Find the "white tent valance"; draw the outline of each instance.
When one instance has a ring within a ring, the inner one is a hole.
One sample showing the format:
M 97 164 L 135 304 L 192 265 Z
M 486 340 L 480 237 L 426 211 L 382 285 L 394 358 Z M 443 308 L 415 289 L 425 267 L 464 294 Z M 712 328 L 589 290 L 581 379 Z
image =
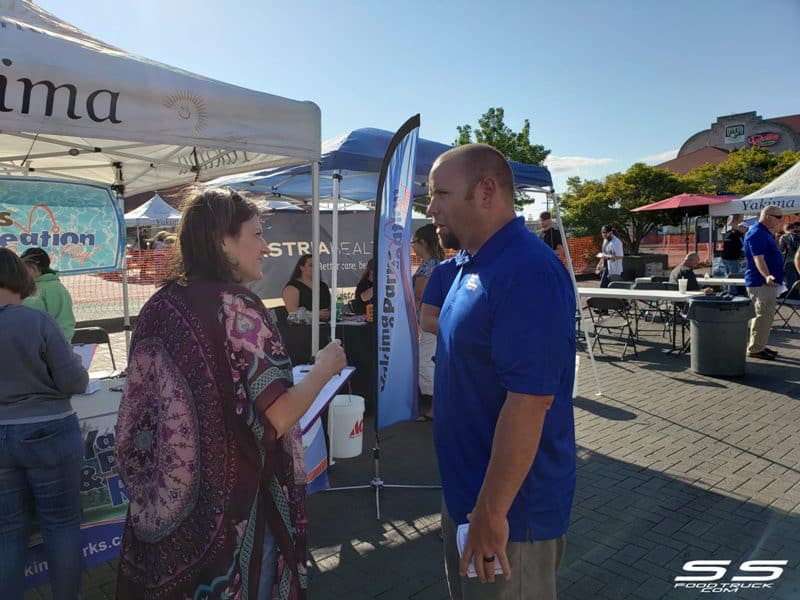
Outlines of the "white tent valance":
M 119 186 L 125 195 L 256 169 L 307 163 L 320 159 L 320 110 L 314 103 L 291 100 L 226 84 L 126 53 L 93 38 L 28 1 L 0 2 L 0 173 L 85 180 Z
M 800 161 L 784 173 L 758 190 L 737 200 L 722 204 L 714 205 L 710 207 L 711 216 L 725 216 L 735 214 L 757 214 L 765 207 L 771 205 L 779 206 L 785 214 L 792 214 L 800 212 Z
M 299 102 L 226 84 L 126 53 L 92 37 L 25 0 L 0 0 L 0 174 L 85 181 L 109 185 L 119 194 L 129 195 L 256 169 L 311 163 L 314 178 L 318 181 L 321 118 L 319 108 L 311 102 Z M 123 299 L 126 331 L 130 329 L 126 285 L 127 271 L 123 268 Z M 319 229 L 318 192 L 315 188 L 312 204 L 315 208 L 315 227 Z M 318 253 L 319 231 L 313 232 L 314 249 Z M 315 288 L 314 306 L 318 308 L 319 298 Z

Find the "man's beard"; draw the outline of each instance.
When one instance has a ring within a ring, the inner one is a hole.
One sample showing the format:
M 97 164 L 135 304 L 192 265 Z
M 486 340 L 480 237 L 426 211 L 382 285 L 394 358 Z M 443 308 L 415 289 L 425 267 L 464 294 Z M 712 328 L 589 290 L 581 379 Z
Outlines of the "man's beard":
M 443 248 L 447 249 L 458 250 L 460 249 L 460 243 L 457 237 L 453 233 L 449 231 L 439 235 L 440 242 Z

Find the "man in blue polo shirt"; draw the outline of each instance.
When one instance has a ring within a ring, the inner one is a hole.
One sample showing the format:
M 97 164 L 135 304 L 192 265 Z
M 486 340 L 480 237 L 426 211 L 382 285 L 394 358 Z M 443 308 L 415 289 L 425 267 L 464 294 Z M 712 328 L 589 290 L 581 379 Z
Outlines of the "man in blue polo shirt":
M 750 322 L 750 336 L 747 352 L 747 356 L 769 360 L 774 360 L 778 352 L 767 347 L 768 340 L 776 309 L 778 288 L 782 286 L 784 273 L 783 264 L 783 257 L 772 233 L 781 224 L 782 212 L 781 207 L 770 205 L 762 209 L 758 223 L 748 230 L 744 238 L 744 251 L 746 263 L 745 274 L 745 283 L 748 294 L 754 302 L 755 316 Z
M 452 232 L 461 243 L 462 252 L 454 261 L 460 267 L 440 312 L 436 363 L 434 432 L 443 488 L 442 524 L 448 584 L 452 598 L 556 598 L 556 571 L 562 558 L 575 485 L 575 436 L 571 393 L 575 373 L 575 297 L 569 275 L 554 253 L 525 227 L 523 219 L 515 217 L 513 175 L 501 153 L 484 144 L 470 144 L 451 149 L 437 159 L 431 172 L 429 213 L 441 233 Z M 469 523 L 469 531 L 460 563 L 456 552 L 456 526 Z M 505 576 L 495 578 L 493 564 L 497 560 Z M 478 578 L 465 577 L 473 560 Z

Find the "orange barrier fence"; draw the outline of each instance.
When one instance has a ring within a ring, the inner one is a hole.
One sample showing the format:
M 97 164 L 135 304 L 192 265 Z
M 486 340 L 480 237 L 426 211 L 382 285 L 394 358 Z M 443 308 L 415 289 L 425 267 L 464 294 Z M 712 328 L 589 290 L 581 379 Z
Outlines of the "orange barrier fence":
M 593 272 L 597 261 L 595 256 L 600 250 L 596 239 L 592 236 L 574 238 L 567 238 L 567 245 L 569 250 L 573 268 L 576 275 Z
M 705 242 L 698 243 L 695 248 L 694 235 L 690 235 L 687 248 L 686 236 L 680 235 L 669 235 L 667 236 L 661 236 L 663 239 L 656 243 L 648 243 L 648 239 L 640 245 L 640 252 L 651 254 L 664 254 L 668 255 L 668 266 L 671 268 L 680 264 L 687 253 L 696 252 L 700 256 L 700 260 L 704 263 L 709 262 L 709 244 Z

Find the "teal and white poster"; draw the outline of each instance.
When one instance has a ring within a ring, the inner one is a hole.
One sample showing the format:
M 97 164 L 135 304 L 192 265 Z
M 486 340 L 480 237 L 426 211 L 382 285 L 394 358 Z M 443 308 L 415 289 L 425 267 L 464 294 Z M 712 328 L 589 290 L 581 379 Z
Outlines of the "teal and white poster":
M 28 247 L 41 247 L 50 255 L 51 267 L 63 275 L 118 270 L 122 268 L 125 239 L 124 218 L 114 195 L 108 187 L 94 184 L 26 177 L 0 177 L 0 247 L 6 247 L 21 255 Z

